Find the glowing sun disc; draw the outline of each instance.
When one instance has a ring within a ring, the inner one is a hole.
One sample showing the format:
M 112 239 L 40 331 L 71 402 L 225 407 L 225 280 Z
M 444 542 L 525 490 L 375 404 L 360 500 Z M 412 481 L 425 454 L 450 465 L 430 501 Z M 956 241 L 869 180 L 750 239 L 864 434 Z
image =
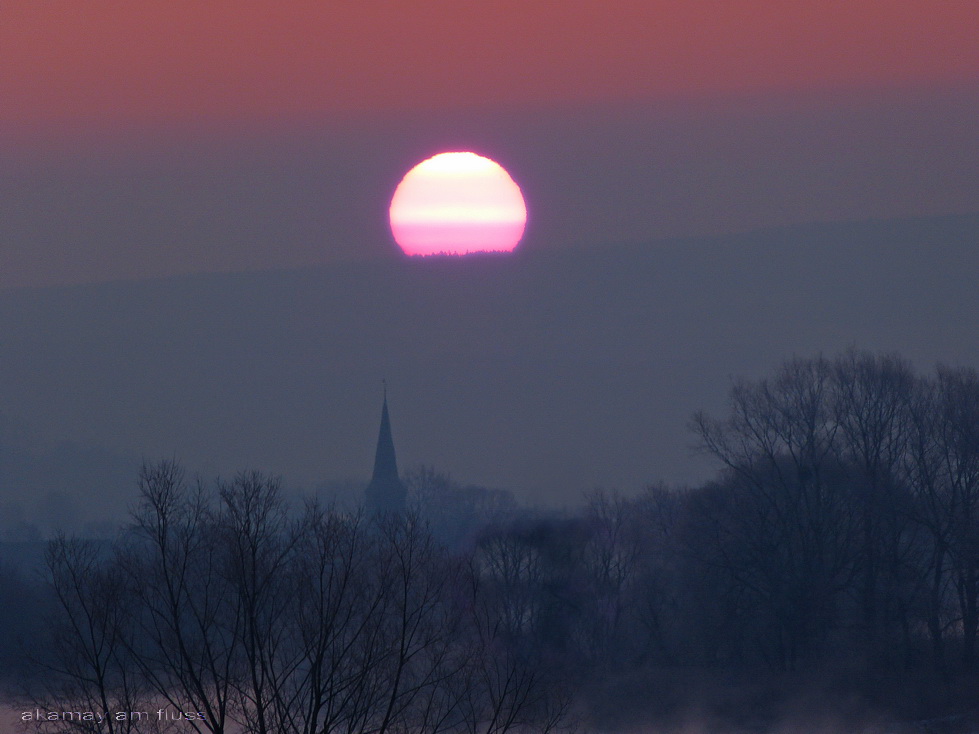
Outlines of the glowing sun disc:
M 398 185 L 391 202 L 389 214 L 392 232 L 397 243 L 409 255 L 453 254 L 460 255 L 478 252 L 510 252 L 519 244 L 526 225 L 527 211 L 520 189 L 504 168 L 494 161 L 471 152 L 450 152 L 439 154 L 423 161 L 411 169 Z

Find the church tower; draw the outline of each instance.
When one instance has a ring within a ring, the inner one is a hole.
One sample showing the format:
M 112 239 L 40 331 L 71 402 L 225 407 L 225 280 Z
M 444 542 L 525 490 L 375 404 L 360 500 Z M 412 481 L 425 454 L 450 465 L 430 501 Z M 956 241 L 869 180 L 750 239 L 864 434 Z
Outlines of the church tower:
M 365 492 L 366 509 L 369 515 L 392 513 L 401 513 L 405 512 L 407 490 L 399 478 L 387 404 L 385 387 L 383 404 L 372 478 Z

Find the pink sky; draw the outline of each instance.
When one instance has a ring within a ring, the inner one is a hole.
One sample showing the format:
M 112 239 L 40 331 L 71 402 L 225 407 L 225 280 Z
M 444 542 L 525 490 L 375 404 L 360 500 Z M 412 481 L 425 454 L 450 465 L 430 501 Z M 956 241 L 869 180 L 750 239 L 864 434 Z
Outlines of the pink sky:
M 979 210 L 979 42 L 979 1 L 861 0 L 810 3 L 779 0 L 653 0 L 463 3 L 453 0 L 347 2 L 239 0 L 136 2 L 132 0 L 7 0 L 0 4 L 0 288 L 164 276 L 183 273 L 300 267 L 397 254 L 386 212 L 395 188 L 411 165 L 442 150 L 475 149 L 500 162 L 520 184 L 531 215 L 521 248 L 583 246 L 729 233 L 798 223 L 949 214 Z
M 0 126 L 24 129 L 65 124 L 101 127 L 138 123 L 151 126 L 244 120 L 258 125 L 281 120 L 310 122 L 351 114 L 452 108 L 536 105 L 827 90 L 921 87 L 964 84 L 979 79 L 979 4 L 972 0 L 858 0 L 812 3 L 769 0 L 698 2 L 637 0 L 542 3 L 508 0 L 477 4 L 445 0 L 350 3 L 295 0 L 283 4 L 244 0 L 137 2 L 130 0 L 5 0 L 0 9 Z

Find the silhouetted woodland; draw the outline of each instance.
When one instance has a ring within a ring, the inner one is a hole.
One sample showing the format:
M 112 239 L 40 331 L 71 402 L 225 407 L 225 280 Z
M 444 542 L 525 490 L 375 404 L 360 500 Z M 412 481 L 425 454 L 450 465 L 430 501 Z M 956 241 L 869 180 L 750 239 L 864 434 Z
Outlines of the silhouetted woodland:
M 407 514 L 370 517 L 316 504 L 288 508 L 276 479 L 250 472 L 211 487 L 189 481 L 174 462 L 146 465 L 139 476 L 140 501 L 131 526 L 112 543 L 59 537 L 48 544 L 45 635 L 30 642 L 34 670 L 27 676 L 30 703 L 48 710 L 154 711 L 162 707 L 195 714 L 180 723 L 200 731 L 385 733 L 413 731 L 494 734 L 570 727 L 577 718 L 623 726 L 640 699 L 650 715 L 670 716 L 697 704 L 694 680 L 732 688 L 760 680 L 755 711 L 767 708 L 781 680 L 831 681 L 905 717 L 971 713 L 979 649 L 979 376 L 974 369 L 941 367 L 924 377 L 898 356 L 852 351 L 833 358 L 790 359 L 765 379 L 734 382 L 726 416 L 695 415 L 690 424 L 696 440 L 722 467 L 714 481 L 692 488 L 650 486 L 634 497 L 595 489 L 577 513 L 522 510 L 505 491 L 463 486 L 432 468 L 407 474 L 411 509 Z M 100 731 L 147 731 L 147 722 L 112 721 Z

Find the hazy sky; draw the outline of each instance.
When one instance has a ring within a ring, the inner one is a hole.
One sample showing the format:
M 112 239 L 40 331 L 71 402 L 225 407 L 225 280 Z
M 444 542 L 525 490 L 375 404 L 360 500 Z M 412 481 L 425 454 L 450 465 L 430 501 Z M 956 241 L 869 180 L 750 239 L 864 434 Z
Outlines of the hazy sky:
M 525 190 L 530 216 L 526 247 L 580 246 L 737 231 L 790 223 L 968 212 L 979 206 L 979 43 L 979 5 L 970 0 L 939 2 L 525 2 L 105 2 L 11 0 L 0 9 L 0 287 L 137 278 L 179 273 L 292 267 L 395 254 L 386 222 L 386 205 L 400 177 L 414 163 L 441 150 L 470 148 L 501 161 Z
M 186 123 L 266 125 L 305 122 L 316 125 L 337 115 L 563 103 L 661 100 L 719 95 L 946 85 L 975 82 L 979 61 L 975 35 L 979 10 L 972 0 L 786 3 L 779 0 L 673 2 L 651 0 L 577 1 L 558 4 L 520 0 L 462 3 L 445 0 L 347 2 L 304 0 L 273 4 L 248 0 L 179 1 L 142 3 L 9 0 L 3 4 L 0 41 L 5 63 L 0 89 L 2 123 L 32 130 L 39 124 L 63 124 L 101 129 L 138 125 L 158 129 Z
M 848 346 L 898 350 L 926 369 L 938 359 L 974 363 L 976 222 L 979 202 L 979 4 L 973 0 L 807 2 L 715 0 L 415 2 L 5 0 L 0 12 L 0 419 L 29 424 L 44 441 L 102 447 L 125 461 L 176 455 L 195 467 L 271 469 L 308 486 L 320 480 L 368 475 L 382 378 L 391 384 L 395 439 L 407 466 L 433 462 L 467 481 L 486 482 L 570 502 L 599 481 L 630 490 L 660 478 L 683 480 L 705 476 L 691 457 L 686 422 L 696 409 L 721 410 L 730 376 L 759 377 L 793 354 L 831 353 Z M 412 165 L 440 151 L 468 149 L 498 160 L 522 188 L 530 215 L 521 252 L 505 265 L 403 263 L 389 231 L 386 210 L 398 181 Z M 43 497 L 59 488 L 38 489 L 55 460 L 24 468 L 20 485 L 0 463 L 0 489 Z M 77 288 L 59 286 L 161 278 L 188 277 Z M 836 228 L 820 222 L 898 221 Z M 718 235 L 691 245 L 662 239 Z

